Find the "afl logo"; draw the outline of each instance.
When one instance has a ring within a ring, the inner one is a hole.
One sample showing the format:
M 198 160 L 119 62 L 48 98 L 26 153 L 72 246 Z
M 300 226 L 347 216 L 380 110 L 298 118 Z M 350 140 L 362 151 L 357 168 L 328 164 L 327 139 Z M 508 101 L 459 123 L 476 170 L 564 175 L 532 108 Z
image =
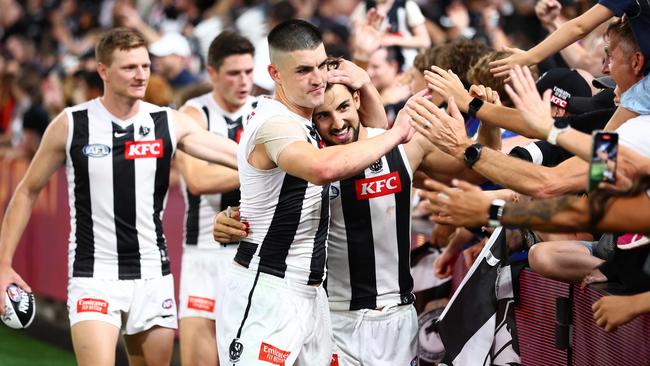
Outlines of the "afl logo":
M 21 293 L 16 285 L 10 285 L 7 290 L 8 295 L 11 300 L 12 301 L 17 303 L 21 301 L 22 297 Z
M 88 144 L 83 147 L 82 152 L 84 156 L 88 157 L 99 158 L 104 157 L 110 154 L 111 148 L 105 145 L 101 144 Z
M 380 172 L 383 168 L 383 165 L 381 157 L 380 159 L 379 159 L 371 165 L 370 166 L 369 168 L 371 172 L 376 173 Z
M 171 309 L 173 305 L 173 300 L 171 298 L 167 298 L 169 299 L 164 300 L 162 304 L 162 308 L 165 309 Z
M 340 189 L 337 187 L 333 185 L 330 185 L 330 194 L 329 196 L 330 200 L 333 200 L 337 198 L 340 194 Z

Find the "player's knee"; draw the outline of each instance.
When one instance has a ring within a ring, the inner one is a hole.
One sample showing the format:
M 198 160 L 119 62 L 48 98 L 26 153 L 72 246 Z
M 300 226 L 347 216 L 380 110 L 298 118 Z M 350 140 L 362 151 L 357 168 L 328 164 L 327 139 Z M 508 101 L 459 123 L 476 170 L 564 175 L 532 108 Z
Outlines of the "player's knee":
M 547 245 L 541 244 L 536 244 L 531 247 L 529 251 L 528 258 L 530 266 L 534 271 L 542 275 L 548 274 L 551 269 L 552 263 L 552 252 L 551 254 Z

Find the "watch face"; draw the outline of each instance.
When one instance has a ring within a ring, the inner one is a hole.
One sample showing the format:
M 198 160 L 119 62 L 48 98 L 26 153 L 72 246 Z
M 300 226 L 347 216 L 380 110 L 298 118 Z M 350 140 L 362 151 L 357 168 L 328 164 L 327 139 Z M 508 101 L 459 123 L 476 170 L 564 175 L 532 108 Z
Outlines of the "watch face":
M 555 128 L 562 129 L 569 127 L 569 125 L 568 121 L 564 118 L 557 118 L 554 123 Z
M 478 154 L 478 149 L 474 146 L 470 146 L 465 152 L 465 160 L 469 161 L 473 161 L 477 158 Z

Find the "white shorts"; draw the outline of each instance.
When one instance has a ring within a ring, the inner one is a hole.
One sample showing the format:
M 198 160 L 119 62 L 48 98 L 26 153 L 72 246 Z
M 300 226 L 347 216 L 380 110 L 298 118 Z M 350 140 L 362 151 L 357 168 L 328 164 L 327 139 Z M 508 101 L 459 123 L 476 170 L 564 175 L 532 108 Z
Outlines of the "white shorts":
M 374 310 L 368 309 L 353 311 L 331 311 L 331 317 L 333 334 L 337 349 L 336 354 L 339 366 L 416 366 L 418 362 L 417 351 L 418 319 L 414 305 L 407 305 Z
M 179 319 L 187 317 L 201 317 L 216 320 L 216 307 L 220 305 L 224 289 L 227 283 L 225 279 L 230 266 L 237 251 L 237 245 L 214 249 L 205 249 L 189 247 L 183 249 L 180 283 L 179 306 Z
M 171 274 L 159 278 L 127 280 L 109 280 L 89 278 L 70 278 L 68 285 L 68 297 L 67 304 L 71 326 L 79 322 L 89 320 L 98 320 L 112 324 L 120 329 L 122 324 L 121 312 L 126 313 L 125 334 L 130 335 L 143 332 L 157 325 L 163 327 L 177 329 L 176 305 L 174 298 L 174 287 L 173 278 Z
M 322 286 L 316 287 L 292 283 L 284 279 L 260 272 L 256 281 L 256 273 L 233 263 L 222 303 L 217 312 L 217 341 L 220 361 L 231 360 L 227 365 L 250 366 L 256 365 L 265 366 L 276 365 L 329 366 L 332 358 L 333 346 L 327 298 Z

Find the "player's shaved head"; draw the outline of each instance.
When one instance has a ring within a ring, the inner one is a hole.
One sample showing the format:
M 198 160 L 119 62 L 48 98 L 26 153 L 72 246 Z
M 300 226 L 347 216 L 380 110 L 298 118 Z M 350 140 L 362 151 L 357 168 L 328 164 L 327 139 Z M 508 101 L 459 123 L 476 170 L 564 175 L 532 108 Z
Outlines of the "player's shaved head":
M 270 61 L 274 64 L 278 62 L 283 53 L 299 50 L 311 50 L 315 49 L 322 44 L 322 37 L 319 30 L 315 26 L 308 22 L 296 19 L 292 19 L 281 23 L 272 29 L 268 36 L 268 40 L 270 53 Z

